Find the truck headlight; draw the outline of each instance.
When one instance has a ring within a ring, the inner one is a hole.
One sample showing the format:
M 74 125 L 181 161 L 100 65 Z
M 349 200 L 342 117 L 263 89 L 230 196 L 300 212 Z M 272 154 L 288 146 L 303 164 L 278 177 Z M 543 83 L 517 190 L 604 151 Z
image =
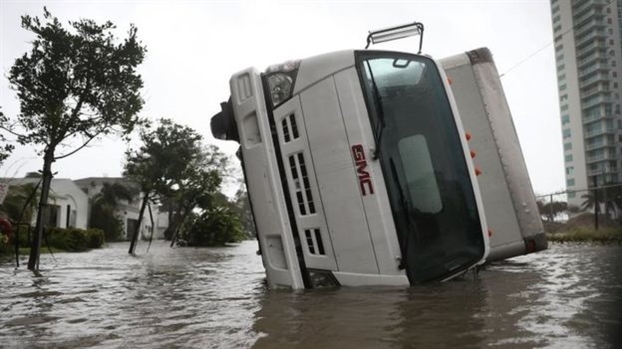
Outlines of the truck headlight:
M 268 67 L 264 75 L 266 79 L 272 105 L 273 109 L 274 108 L 291 98 L 296 77 L 300 63 L 300 61 L 289 61 L 284 63 Z

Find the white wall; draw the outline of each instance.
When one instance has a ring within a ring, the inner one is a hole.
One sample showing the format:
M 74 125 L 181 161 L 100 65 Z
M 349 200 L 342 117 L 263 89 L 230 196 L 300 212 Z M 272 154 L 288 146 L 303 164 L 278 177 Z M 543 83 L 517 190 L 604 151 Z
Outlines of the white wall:
M 88 197 L 71 179 L 52 179 L 49 204 L 60 206 L 60 213 L 58 219 L 58 227 L 65 228 L 72 226 L 77 228 L 86 229 L 87 227 L 88 211 Z M 75 224 L 72 224 L 71 219 L 68 220 L 68 215 L 71 211 L 75 211 Z

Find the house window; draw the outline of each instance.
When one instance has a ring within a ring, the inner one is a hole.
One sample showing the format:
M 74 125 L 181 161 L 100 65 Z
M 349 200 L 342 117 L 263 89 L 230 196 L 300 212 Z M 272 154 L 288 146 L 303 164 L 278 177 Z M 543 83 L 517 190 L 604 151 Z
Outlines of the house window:
M 575 198 L 576 196 L 576 192 L 572 191 L 570 191 L 569 193 L 568 191 L 568 195 L 567 193 L 569 199 Z
M 58 227 L 60 222 L 60 215 L 61 207 L 57 205 L 48 205 L 48 211 L 47 218 L 45 224 L 46 226 L 51 227 Z
M 573 159 L 573 158 L 572 154 L 568 154 L 570 155 L 566 155 L 564 159 L 566 163 L 567 162 L 571 162 Z
M 76 227 L 77 213 L 77 211 L 75 210 L 71 210 L 69 222 L 69 227 Z
M 565 114 L 567 115 L 563 115 L 561 119 L 562 121 L 562 125 L 565 125 L 569 123 L 570 122 L 569 117 L 569 115 Z
M 567 151 L 572 149 L 572 143 L 564 143 L 564 151 Z
M 572 179 L 567 179 L 567 187 L 574 186 L 575 184 L 575 180 L 571 178 Z
M 572 175 L 574 172 L 574 167 L 572 166 L 568 166 L 570 167 L 566 167 L 566 175 Z
M 569 129 L 564 129 L 563 132 L 563 137 L 564 139 L 572 137 L 571 136 L 571 130 Z

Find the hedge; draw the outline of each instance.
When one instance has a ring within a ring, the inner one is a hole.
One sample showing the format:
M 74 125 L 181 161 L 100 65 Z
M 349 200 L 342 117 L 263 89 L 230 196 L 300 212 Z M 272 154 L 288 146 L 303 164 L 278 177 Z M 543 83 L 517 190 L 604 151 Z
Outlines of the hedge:
M 51 247 L 55 247 L 66 251 L 75 252 L 80 252 L 95 248 L 101 248 L 105 240 L 103 231 L 98 229 L 87 229 L 87 230 L 75 228 L 50 228 L 46 230 L 48 241 Z

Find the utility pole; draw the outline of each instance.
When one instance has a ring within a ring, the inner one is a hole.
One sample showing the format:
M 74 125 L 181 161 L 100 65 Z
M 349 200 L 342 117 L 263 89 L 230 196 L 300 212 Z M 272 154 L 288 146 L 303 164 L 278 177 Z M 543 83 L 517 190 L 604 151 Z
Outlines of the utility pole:
M 593 177 L 594 195 L 594 207 L 595 205 L 594 212 L 595 221 L 594 219 L 595 230 L 598 230 L 598 226 L 599 224 L 598 220 L 599 208 L 598 198 L 597 181 L 597 177 L 595 176 Z

